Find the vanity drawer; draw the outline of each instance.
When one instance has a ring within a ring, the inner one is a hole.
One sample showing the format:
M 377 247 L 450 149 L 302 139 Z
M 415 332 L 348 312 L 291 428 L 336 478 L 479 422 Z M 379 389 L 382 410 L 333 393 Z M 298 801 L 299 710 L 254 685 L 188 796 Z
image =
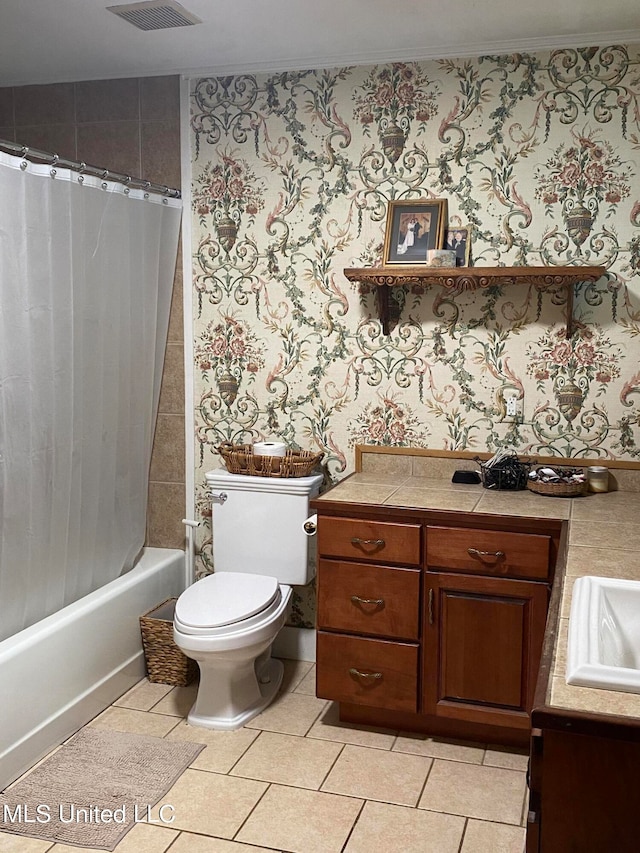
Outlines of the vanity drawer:
M 417 712 L 418 644 L 412 644 L 353 637 L 319 631 L 317 637 L 317 697 L 343 702 L 366 705 L 393 710 Z
M 427 526 L 426 538 L 427 567 L 476 574 L 545 580 L 549 577 L 551 536 L 489 530 Z
M 419 638 L 420 598 L 420 587 L 421 573 L 419 569 L 371 565 L 320 559 L 318 566 L 317 584 L 318 594 L 318 627 L 349 632 L 412 640 Z
M 406 524 L 359 519 L 337 518 L 328 518 L 320 516 L 318 526 L 318 552 L 320 556 L 340 557 L 348 559 L 365 559 L 369 561 L 420 566 L 420 536 L 421 528 L 419 524 Z

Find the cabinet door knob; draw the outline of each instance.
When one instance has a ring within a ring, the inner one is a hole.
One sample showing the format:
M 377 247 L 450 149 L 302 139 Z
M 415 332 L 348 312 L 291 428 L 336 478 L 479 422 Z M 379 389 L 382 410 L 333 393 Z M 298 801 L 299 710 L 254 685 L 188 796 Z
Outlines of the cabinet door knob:
M 479 558 L 483 563 L 488 561 L 484 558 L 499 559 L 505 557 L 505 553 L 501 551 L 492 552 L 479 550 L 475 548 L 468 548 L 468 553 L 470 556 Z
M 353 537 L 350 542 L 354 545 L 364 545 L 381 547 L 385 545 L 385 539 L 364 539 L 357 537 Z
M 364 672 L 353 667 L 349 669 L 349 675 L 364 679 L 380 680 L 383 677 L 381 672 Z
M 371 599 L 363 598 L 357 595 L 351 595 L 351 601 L 355 604 L 374 605 L 381 608 L 385 603 L 384 599 Z

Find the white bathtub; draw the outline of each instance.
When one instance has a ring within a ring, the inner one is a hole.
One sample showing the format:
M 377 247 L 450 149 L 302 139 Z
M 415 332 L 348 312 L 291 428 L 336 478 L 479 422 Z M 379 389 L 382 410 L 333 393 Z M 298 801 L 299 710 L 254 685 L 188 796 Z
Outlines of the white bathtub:
M 138 617 L 168 597 L 179 595 L 184 587 L 184 551 L 147 548 L 136 566 L 130 572 L 47 618 L 0 643 L 0 790 L 134 685 L 145 673 Z

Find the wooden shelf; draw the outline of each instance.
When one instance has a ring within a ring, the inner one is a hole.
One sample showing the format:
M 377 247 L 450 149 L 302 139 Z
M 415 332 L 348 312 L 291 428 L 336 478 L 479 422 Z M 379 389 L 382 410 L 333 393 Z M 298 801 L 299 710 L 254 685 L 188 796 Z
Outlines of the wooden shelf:
M 472 291 L 498 285 L 519 284 L 531 284 L 541 290 L 565 287 L 567 294 L 567 339 L 573 335 L 573 306 L 574 284 L 597 280 L 606 273 L 606 268 L 601 266 L 591 266 L 487 267 L 435 268 L 423 266 L 409 266 L 396 265 L 376 268 L 348 268 L 344 270 L 345 277 L 353 282 L 377 286 L 379 318 L 385 335 L 389 334 L 389 287 L 417 284 L 442 286 L 452 293 Z

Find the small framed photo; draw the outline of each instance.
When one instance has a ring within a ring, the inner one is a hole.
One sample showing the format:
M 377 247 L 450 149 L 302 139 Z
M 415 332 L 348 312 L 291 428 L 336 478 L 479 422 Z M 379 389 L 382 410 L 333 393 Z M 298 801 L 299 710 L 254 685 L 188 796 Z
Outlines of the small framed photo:
M 464 267 L 469 266 L 470 260 L 471 238 L 470 240 L 471 230 L 467 225 L 463 227 L 453 227 L 446 230 L 445 237 L 444 248 L 455 251 L 456 257 L 456 267 Z
M 427 249 L 443 249 L 445 229 L 447 218 L 447 199 L 424 199 L 426 200 L 390 201 L 388 205 L 383 260 L 383 265 L 395 264 L 416 265 L 427 263 Z

